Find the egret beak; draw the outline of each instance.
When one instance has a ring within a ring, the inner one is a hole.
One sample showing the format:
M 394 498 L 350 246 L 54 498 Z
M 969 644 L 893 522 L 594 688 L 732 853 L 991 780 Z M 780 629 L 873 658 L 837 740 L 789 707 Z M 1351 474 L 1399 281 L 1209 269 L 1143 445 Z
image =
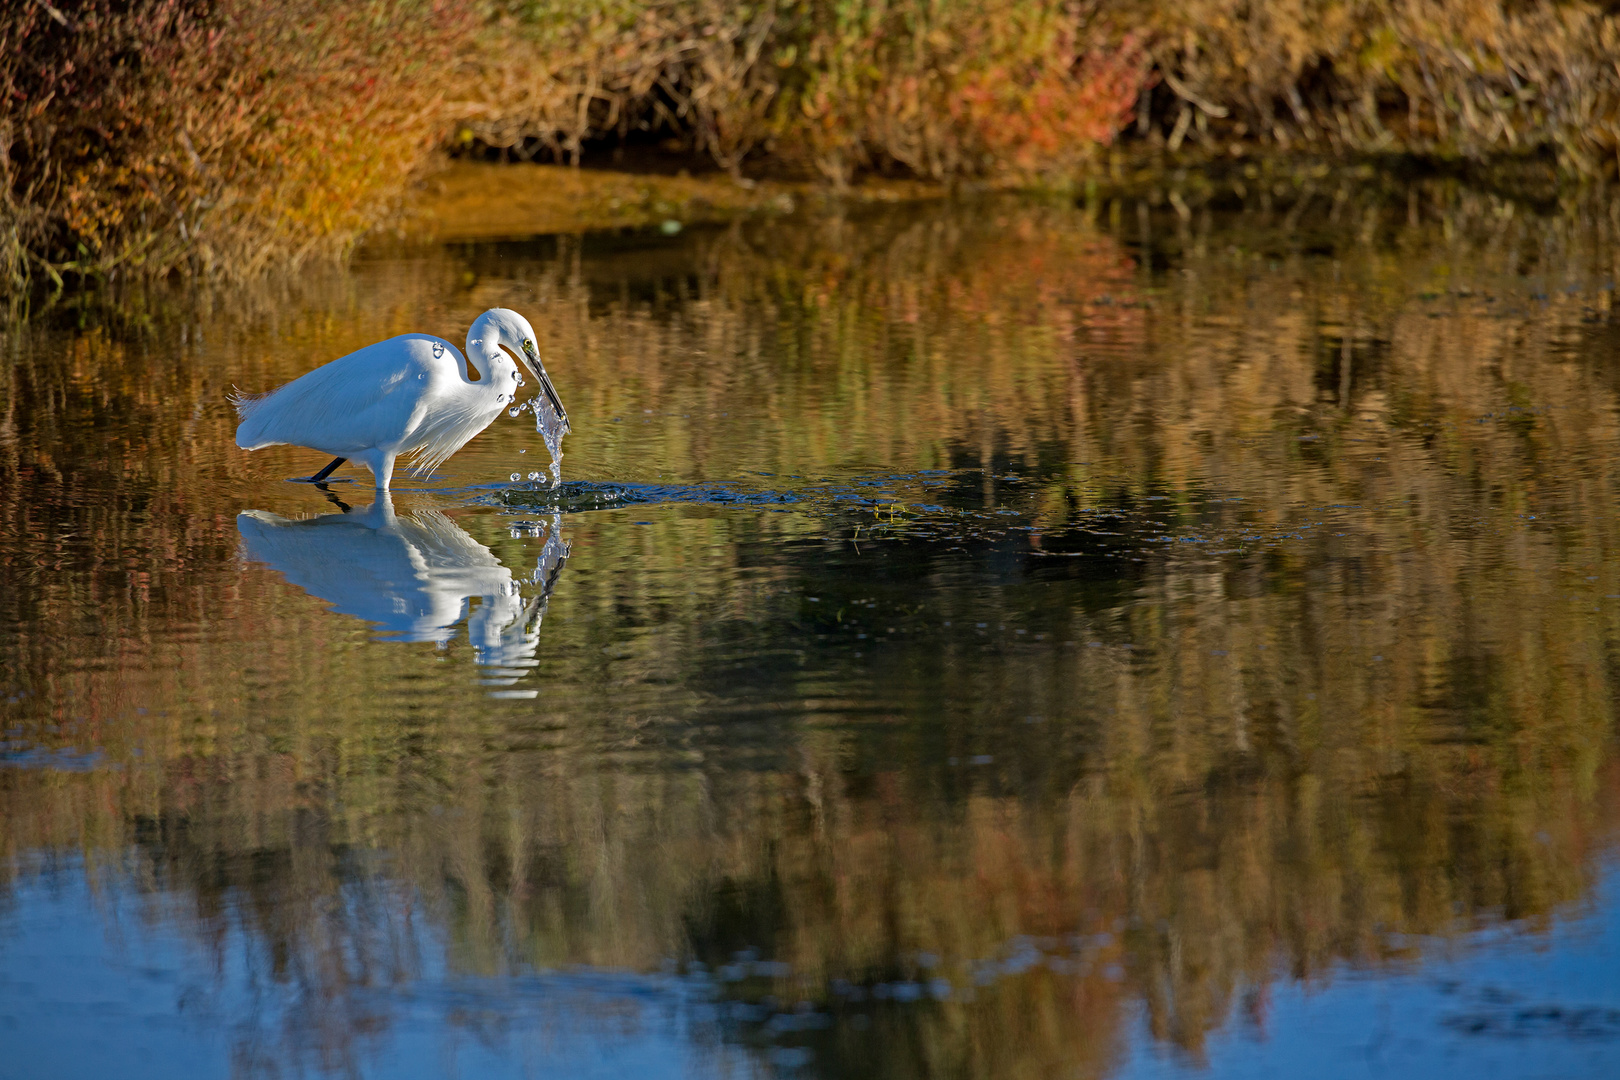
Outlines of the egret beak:
M 522 355 L 525 364 L 536 378 L 540 385 L 541 390 L 548 400 L 557 417 L 561 422 L 565 432 L 571 431 L 571 426 L 559 397 L 551 383 L 537 352 L 530 346 L 524 349 Z

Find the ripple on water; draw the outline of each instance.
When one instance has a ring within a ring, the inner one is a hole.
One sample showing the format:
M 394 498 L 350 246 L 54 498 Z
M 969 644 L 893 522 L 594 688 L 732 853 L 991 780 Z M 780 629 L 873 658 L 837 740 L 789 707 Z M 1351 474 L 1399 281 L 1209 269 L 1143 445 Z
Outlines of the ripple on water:
M 793 492 L 749 490 L 722 484 L 678 485 L 674 484 L 604 483 L 585 481 L 568 481 L 554 487 L 518 485 L 500 491 L 494 498 L 503 506 L 528 511 L 571 514 L 595 510 L 674 503 L 692 503 L 719 506 L 772 506 L 804 502 L 803 496 Z
M 932 541 L 998 547 L 1013 544 L 1037 559 L 1085 558 L 1140 559 L 1174 553 L 1175 557 L 1243 556 L 1287 544 L 1314 542 L 1325 537 L 1323 526 L 1365 507 L 1344 505 L 1294 508 L 1283 522 L 1262 521 L 1259 507 L 1223 492 L 1192 489 L 1170 495 L 1121 490 L 1100 493 L 1094 505 L 1069 507 L 1056 519 L 1042 505 L 1041 478 L 965 469 L 892 473 L 808 482 L 784 490 L 726 481 L 695 484 L 575 481 L 549 486 L 538 473 L 483 498 L 516 513 L 575 514 L 599 510 L 681 504 L 794 511 L 821 518 L 829 532 L 825 539 Z

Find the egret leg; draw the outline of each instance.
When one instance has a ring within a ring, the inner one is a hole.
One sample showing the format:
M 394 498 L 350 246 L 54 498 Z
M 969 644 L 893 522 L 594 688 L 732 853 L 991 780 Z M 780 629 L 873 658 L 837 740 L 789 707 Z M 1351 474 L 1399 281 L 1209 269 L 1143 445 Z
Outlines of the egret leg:
M 348 458 L 338 457 L 331 462 L 317 473 L 308 478 L 308 482 L 315 483 L 321 483 L 335 470 L 346 462 Z
M 389 490 L 391 478 L 395 463 L 396 455 L 392 454 L 382 454 L 373 466 L 375 485 L 376 491 L 385 492 Z

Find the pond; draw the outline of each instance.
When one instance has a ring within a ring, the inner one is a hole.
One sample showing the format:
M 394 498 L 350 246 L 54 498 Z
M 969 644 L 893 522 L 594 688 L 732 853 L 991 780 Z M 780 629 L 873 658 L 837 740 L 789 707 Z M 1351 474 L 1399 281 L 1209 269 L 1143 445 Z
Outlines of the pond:
M 821 205 L 722 226 L 370 247 L 346 270 L 233 289 L 168 283 L 67 296 L 0 335 L 0 1076 L 795 1076 L 812 1077 L 1613 1075 L 1620 1066 L 1620 757 L 1620 382 L 1617 220 L 1597 201 L 1535 207 L 1443 180 L 1390 181 L 1348 174 L 1275 187 L 1238 180 L 1200 203 L 1161 190 L 1109 201 L 990 195 L 881 207 Z M 264 390 L 363 344 L 412 330 L 460 340 L 476 314 L 499 304 L 525 313 L 572 421 L 558 488 L 532 417 L 502 418 L 429 478 L 400 477 L 386 500 L 352 467 L 323 489 L 291 482 L 326 462 L 311 450 L 238 451 L 229 392 Z

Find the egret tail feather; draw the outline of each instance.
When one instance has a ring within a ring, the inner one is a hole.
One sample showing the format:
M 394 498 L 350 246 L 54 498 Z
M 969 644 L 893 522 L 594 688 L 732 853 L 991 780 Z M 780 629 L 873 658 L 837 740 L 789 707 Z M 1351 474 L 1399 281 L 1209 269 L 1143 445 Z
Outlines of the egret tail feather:
M 233 386 L 227 397 L 237 413 L 239 420 L 244 421 L 250 417 L 264 402 L 274 394 L 274 390 L 256 394 L 251 394 Z

